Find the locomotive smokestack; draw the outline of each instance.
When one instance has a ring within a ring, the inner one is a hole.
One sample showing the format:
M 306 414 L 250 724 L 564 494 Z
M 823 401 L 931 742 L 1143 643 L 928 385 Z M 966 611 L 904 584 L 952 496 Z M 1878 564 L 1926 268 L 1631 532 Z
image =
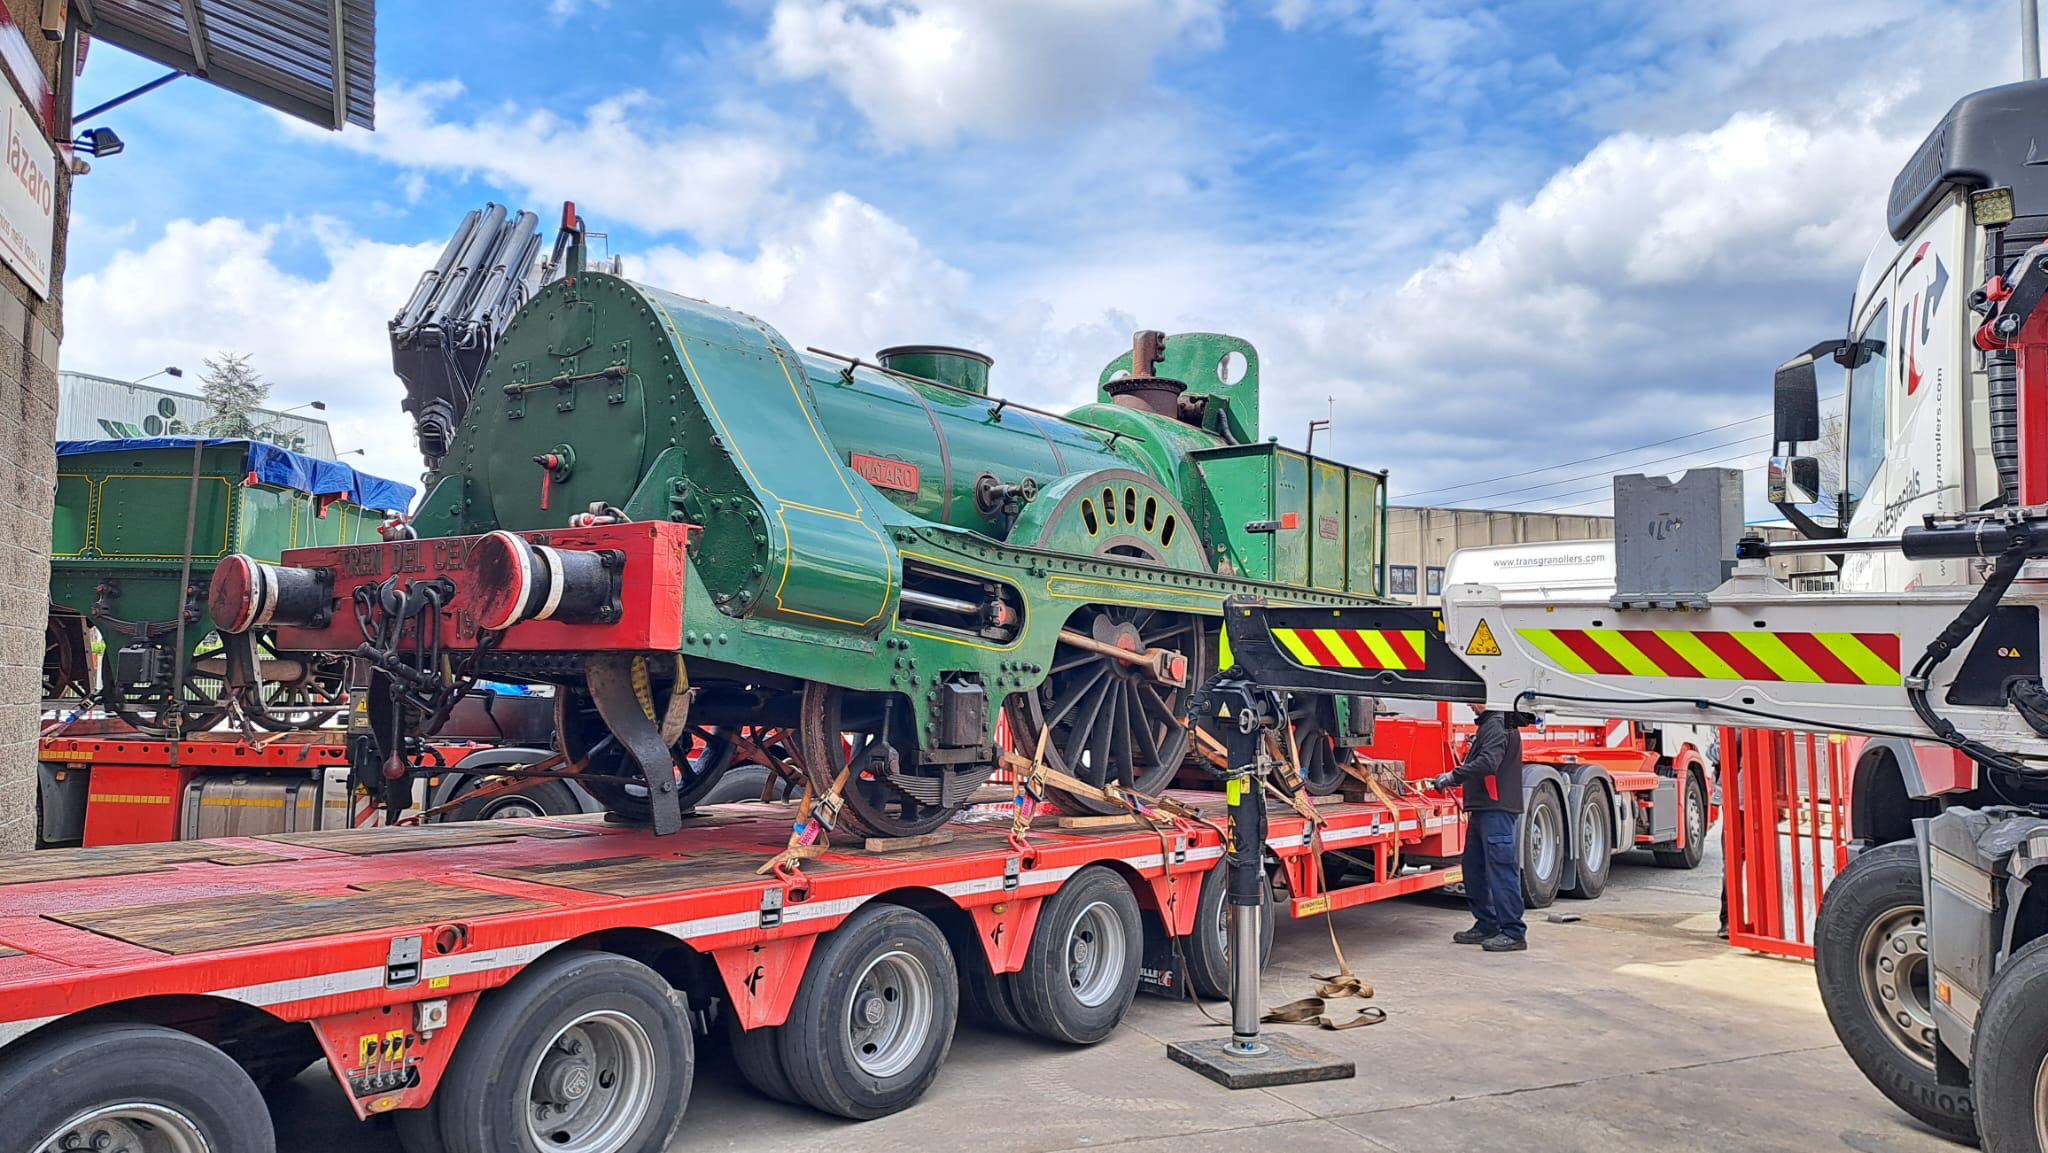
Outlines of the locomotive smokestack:
M 1184 382 L 1153 376 L 1157 366 L 1164 358 L 1165 334 L 1156 330 L 1143 330 L 1134 335 L 1130 376 L 1108 382 L 1104 388 L 1112 404 L 1179 420 L 1180 397 L 1188 388 Z

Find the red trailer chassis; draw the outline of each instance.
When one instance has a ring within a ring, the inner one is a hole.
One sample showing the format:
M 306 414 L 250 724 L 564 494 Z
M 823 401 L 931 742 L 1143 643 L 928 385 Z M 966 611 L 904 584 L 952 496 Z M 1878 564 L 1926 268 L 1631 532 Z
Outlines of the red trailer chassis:
M 716 998 L 744 1029 L 784 1023 L 820 938 L 866 904 L 906 905 L 962 930 L 953 947 L 962 969 L 981 961 L 998 974 L 1024 966 L 1041 910 L 1067 879 L 1090 865 L 1108 866 L 1132 887 L 1151 935 L 1189 936 L 1196 926 L 1203 883 L 1224 854 L 1219 830 L 1200 820 L 1153 828 L 1034 830 L 1023 845 L 1011 840 L 1008 813 L 962 817 L 949 844 L 885 853 L 833 847 L 795 872 L 758 872 L 788 844 L 787 808 L 743 804 L 703 810 L 681 838 L 661 838 L 593 816 L 342 831 L 41 852 L 0 859 L 0 1081 L 21 1042 L 90 1021 L 131 1020 L 169 1026 L 234 1052 L 237 1030 L 307 1022 L 359 1116 L 420 1107 L 431 1099 L 483 994 L 507 983 L 538 959 L 564 947 L 599 949 L 643 960 L 683 988 L 694 1008 Z M 1320 834 L 1283 806 L 1271 817 L 1268 858 L 1298 917 L 1458 881 L 1455 866 L 1393 874 L 1393 854 L 1455 862 L 1464 826 L 1454 802 L 1418 797 L 1323 806 Z M 1314 856 L 1318 847 L 1372 858 L 1379 880 L 1325 890 Z M 1183 802 L 1222 809 L 1216 796 L 1187 795 Z

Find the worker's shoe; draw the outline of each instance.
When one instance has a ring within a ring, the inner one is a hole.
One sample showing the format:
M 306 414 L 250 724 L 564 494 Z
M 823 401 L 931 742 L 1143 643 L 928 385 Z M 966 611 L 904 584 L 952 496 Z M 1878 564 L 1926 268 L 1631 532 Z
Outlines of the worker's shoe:
M 1481 944 L 1490 938 L 1498 935 L 1497 933 L 1476 928 L 1460 931 L 1453 934 L 1452 941 L 1459 944 Z
M 1511 938 L 1503 934 L 1490 937 L 1481 942 L 1481 946 L 1486 952 L 1495 953 L 1518 951 L 1525 951 L 1528 947 L 1525 939 Z

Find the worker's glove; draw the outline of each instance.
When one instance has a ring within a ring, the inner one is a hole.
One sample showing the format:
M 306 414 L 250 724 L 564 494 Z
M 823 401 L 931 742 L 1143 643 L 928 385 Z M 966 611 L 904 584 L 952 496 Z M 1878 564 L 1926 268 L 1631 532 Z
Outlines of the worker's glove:
M 1446 773 L 1433 778 L 1430 783 L 1433 789 L 1440 792 L 1449 790 L 1455 782 L 1454 774 Z

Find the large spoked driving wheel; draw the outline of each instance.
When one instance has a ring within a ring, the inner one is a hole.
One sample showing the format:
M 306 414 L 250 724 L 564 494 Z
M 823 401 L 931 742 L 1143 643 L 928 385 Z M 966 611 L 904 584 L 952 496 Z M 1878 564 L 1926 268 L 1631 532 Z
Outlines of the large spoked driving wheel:
M 1145 608 L 1118 606 L 1086 609 L 1069 622 L 1066 632 L 1083 634 L 1095 643 L 1085 647 L 1065 639 L 1057 646 L 1048 677 L 1036 691 L 1015 694 L 1007 706 L 1019 751 L 1035 750 L 1041 730 L 1050 730 L 1045 753 L 1049 766 L 1095 786 L 1113 783 L 1151 794 L 1163 789 L 1180 767 L 1189 747 L 1190 733 L 1184 718 L 1198 669 L 1203 669 L 1203 635 L 1195 617 Z M 1122 810 L 1090 798 L 1055 792 L 1054 800 L 1063 809 L 1079 814 L 1111 814 Z M 1108 647 L 1138 658 L 1159 649 L 1179 655 L 1180 661 L 1150 661 L 1110 655 Z M 1162 678 L 1157 669 L 1173 663 L 1184 669 L 1181 685 Z
M 556 694 L 556 728 L 562 748 L 571 764 L 585 762 L 577 781 L 595 798 L 626 821 L 647 822 L 653 814 L 645 785 L 639 782 L 640 772 L 624 746 L 610 733 L 589 694 L 564 688 Z M 733 761 L 732 742 L 722 729 L 691 724 L 673 746 L 679 806 L 686 813 L 709 793 Z M 655 699 L 665 699 L 666 686 L 656 685 Z
M 102 701 L 110 711 L 143 735 L 171 736 L 173 717 L 173 687 L 168 674 L 155 683 L 123 685 L 115 678 L 116 642 L 111 642 L 101 659 Z M 223 701 L 226 687 L 223 676 L 188 666 L 177 694 L 182 698 L 182 709 L 177 711 L 181 733 L 204 731 L 217 725 L 228 713 Z
M 89 690 L 91 657 L 84 619 L 75 613 L 52 609 L 47 618 L 45 655 L 43 664 L 42 699 L 51 700 L 85 695 Z
M 911 705 L 895 694 L 853 692 L 813 681 L 805 686 L 799 727 L 802 767 L 814 792 L 823 797 L 846 770 L 840 826 L 858 835 L 889 838 L 923 835 L 943 825 L 985 779 L 993 766 L 987 763 L 920 764 Z

